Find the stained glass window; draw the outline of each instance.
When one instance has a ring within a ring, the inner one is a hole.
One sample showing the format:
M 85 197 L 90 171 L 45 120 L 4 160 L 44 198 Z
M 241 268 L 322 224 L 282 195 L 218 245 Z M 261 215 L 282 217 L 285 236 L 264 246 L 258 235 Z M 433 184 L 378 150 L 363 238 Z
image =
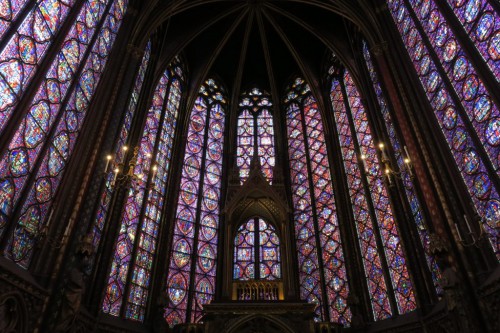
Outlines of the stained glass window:
M 490 243 L 500 261 L 500 243 L 497 223 L 500 219 L 500 198 L 498 190 L 489 177 L 498 177 L 500 158 L 500 135 L 498 130 L 500 126 L 500 114 L 497 106 L 490 96 L 469 58 L 462 49 L 460 42 L 452 33 L 448 24 L 433 1 L 429 0 L 419 4 L 418 11 L 401 0 L 389 0 L 389 9 L 398 28 L 421 83 L 467 187 L 477 212 L 483 221 L 482 225 L 489 237 Z M 465 1 L 454 2 L 454 11 L 465 20 L 468 16 L 473 21 L 479 14 L 479 8 L 489 8 L 485 1 L 471 1 L 464 7 Z M 493 49 L 498 46 L 493 37 L 489 39 Z M 489 61 L 490 68 L 496 68 L 493 62 Z M 458 96 L 458 101 L 452 97 L 454 93 Z M 445 72 L 446 78 L 440 75 Z M 478 47 L 484 49 L 479 42 Z M 480 141 L 475 140 L 476 135 Z
M 29 0 L 8 0 L 0 2 L 0 40 L 6 31 L 10 26 L 16 19 L 28 1 Z
M 45 75 L 35 95 L 26 108 L 28 111 L 11 140 L 7 150 L 0 160 L 0 168 L 2 208 L 0 215 L 0 228 L 5 231 L 5 221 L 12 218 L 12 213 L 15 207 L 19 214 L 13 234 L 4 236 L 9 238 L 5 255 L 23 267 L 27 267 L 30 261 L 34 244 L 40 231 L 49 225 L 47 220 L 54 196 L 57 190 L 85 119 L 91 99 L 100 80 L 122 19 L 128 3 L 124 0 L 108 1 L 88 1 L 83 4 L 75 22 L 70 29 L 59 53 Z M 56 11 L 49 21 L 57 23 L 63 12 Z M 28 177 L 34 173 L 34 181 L 27 186 Z
M 140 321 L 144 320 L 145 310 L 148 299 L 153 260 L 156 250 L 159 225 L 164 202 L 176 121 L 179 108 L 182 78 L 176 75 L 183 72 L 180 65 L 176 59 L 163 74 L 155 90 L 137 153 L 137 164 L 134 169 L 134 174 L 138 176 L 137 182 L 133 183 L 129 189 L 121 219 L 121 225 L 113 256 L 107 288 L 103 304 L 103 312 L 119 316 L 125 303 L 124 317 Z
M 471 0 L 467 1 L 463 0 L 446 0 L 465 29 L 469 37 L 474 43 L 477 49 L 487 63 L 490 69 L 495 76 L 497 81 L 500 81 L 500 17 L 498 11 L 495 10 L 490 3 L 495 0 Z
M 2 1 L 0 5 L 0 38 L 10 39 L 0 53 L 0 90 L 2 94 L 2 99 L 0 103 L 0 135 L 22 97 L 26 89 L 37 70 L 58 31 L 70 12 L 72 7 L 76 0 L 44 1 L 37 1 L 23 18 L 18 29 L 12 32 L 11 36 L 3 36 L 11 22 L 20 12 L 22 7 L 26 1 L 13 0 L 9 1 Z M 92 13 L 83 28 L 88 30 L 89 38 L 93 33 L 93 28 L 99 21 L 104 6 L 104 2 L 99 6 L 90 7 L 90 0 L 80 9 L 79 18 L 81 22 L 87 13 Z M 65 55 L 69 57 L 79 53 L 74 51 L 67 45 Z M 46 120 L 38 118 L 43 130 L 43 125 Z M 72 30 L 77 29 L 75 23 Z M 78 66 L 78 57 L 75 61 Z M 84 53 L 85 49 L 80 51 Z M 72 36 L 70 31 L 69 36 Z
M 371 55 L 366 42 L 363 42 L 363 53 L 379 105 L 379 110 L 384 121 L 391 145 L 394 152 L 398 167 L 403 178 L 404 190 L 412 212 L 413 219 L 417 228 L 420 239 L 425 252 L 426 258 L 433 280 L 435 287 L 439 289 L 438 281 L 440 277 L 440 273 L 435 259 L 430 250 L 430 244 L 429 233 L 426 226 L 420 202 L 417 195 L 416 190 L 409 172 L 405 172 L 409 166 L 405 164 L 405 158 L 409 159 L 409 157 L 403 153 L 404 148 L 401 144 L 396 131 L 385 97 L 372 61 Z
M 239 226 L 234 242 L 234 257 L 233 280 L 273 280 L 281 278 L 280 241 L 275 229 L 272 225 L 259 218 L 253 218 Z
M 375 144 L 365 110 L 359 93 L 349 73 L 346 69 L 343 76 L 332 79 L 331 97 L 334 114 L 342 150 L 345 169 L 348 174 L 348 183 L 364 266 L 371 298 L 374 317 L 377 320 L 390 316 L 395 309 L 391 309 L 387 297 L 388 292 L 387 285 L 391 282 L 399 313 L 406 313 L 415 309 L 416 305 L 415 297 L 394 215 L 382 173 L 382 168 L 375 148 Z M 384 281 L 384 276 L 380 272 L 383 268 L 383 260 L 389 272 L 385 277 L 391 281 Z M 376 243 L 377 232 L 384 248 L 378 249 Z M 362 176 L 367 180 L 363 185 Z M 363 167 L 360 169 L 359 160 Z
M 254 130 L 254 118 L 252 114 L 249 110 L 243 110 L 238 118 L 237 141 L 238 141 L 237 154 L 237 164 L 239 168 L 240 172 L 240 178 L 242 183 L 248 178 L 250 170 L 251 161 L 254 154 L 255 143 L 254 138 L 255 137 Z
M 125 162 L 126 150 L 125 149 L 132 123 L 135 114 L 139 96 L 146 71 L 149 62 L 151 51 L 151 42 L 148 42 L 135 82 L 129 104 L 123 120 L 123 124 L 119 136 L 115 145 L 115 152 L 114 156 L 110 156 L 113 163 L 109 162 L 106 166 L 107 172 L 103 189 L 100 197 L 95 220 L 92 226 L 91 233 L 93 244 L 95 249 L 98 249 L 99 244 L 107 215 L 109 206 L 114 189 L 112 184 L 114 176 L 113 170 L 119 168 L 120 164 Z
M 267 180 L 271 183 L 273 175 L 273 168 L 275 164 L 275 154 L 274 139 L 273 118 L 270 111 L 272 104 L 269 94 L 258 89 L 254 88 L 248 92 L 243 93 L 239 104 L 241 112 L 238 118 L 237 143 L 237 164 L 240 169 L 240 178 L 242 183 L 247 179 L 250 171 L 250 165 L 256 148 L 262 171 Z
M 494 103 L 482 80 L 478 75 L 469 57 L 463 50 L 459 40 L 454 35 L 450 26 L 439 11 L 433 0 L 411 0 L 407 2 L 414 8 L 418 6 L 419 10 L 416 11 L 408 7 L 409 12 L 413 12 L 419 21 L 414 24 L 421 34 L 426 35 L 427 39 L 438 57 L 439 61 L 436 65 L 440 63 L 458 96 L 463 107 L 480 140 L 484 143 L 485 149 L 499 174 L 500 156 L 500 138 L 495 130 L 500 127 L 500 112 Z M 476 9 L 470 8 L 469 14 L 472 16 Z M 478 0 L 471 3 L 479 4 Z
M 180 189 L 174 226 L 171 255 L 167 277 L 167 292 L 169 296 L 169 302 L 165 310 L 165 317 L 168 324 L 172 326 L 178 323 L 199 321 L 202 314 L 203 305 L 211 301 L 215 292 L 215 283 L 217 256 L 217 247 L 220 209 L 220 197 L 222 166 L 222 159 L 226 102 L 223 89 L 212 79 L 208 79 L 201 87 L 190 116 Z
M 349 323 L 351 314 L 347 306 L 347 298 L 349 291 L 345 264 L 335 201 L 332 175 L 330 169 L 322 119 L 316 101 L 310 91 L 309 87 L 302 79 L 297 78 L 288 91 L 285 99 L 287 114 L 288 153 L 289 156 L 296 242 L 297 242 L 300 289 L 301 298 L 310 302 L 318 304 L 316 311 L 319 320 L 328 320 L 345 324 Z
M 335 79 L 332 83 L 331 94 L 332 103 L 341 149 L 343 156 L 343 161 L 349 186 L 350 195 L 356 228 L 358 234 L 359 244 L 364 265 L 368 288 L 371 298 L 371 304 L 375 319 L 377 320 L 386 318 L 392 315 L 392 312 L 388 298 L 387 283 L 382 273 L 383 269 L 380 254 L 377 245 L 373 222 L 370 215 L 367 199 L 367 195 L 364 190 L 362 182 L 362 176 L 358 158 L 352 137 L 352 132 L 345 108 L 345 103 L 340 81 Z

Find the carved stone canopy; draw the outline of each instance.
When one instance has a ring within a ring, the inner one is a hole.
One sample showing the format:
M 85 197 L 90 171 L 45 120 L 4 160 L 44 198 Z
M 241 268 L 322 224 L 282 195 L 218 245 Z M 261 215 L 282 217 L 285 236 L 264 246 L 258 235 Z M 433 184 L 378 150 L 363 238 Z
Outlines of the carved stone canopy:
M 289 211 L 282 193 L 280 193 L 269 183 L 260 170 L 260 168 L 252 167 L 248 178 L 243 185 L 235 186 L 228 195 L 224 211 L 227 217 L 227 220 L 232 221 L 236 220 L 241 221 L 254 216 L 260 216 L 265 219 L 273 221 L 285 221 Z

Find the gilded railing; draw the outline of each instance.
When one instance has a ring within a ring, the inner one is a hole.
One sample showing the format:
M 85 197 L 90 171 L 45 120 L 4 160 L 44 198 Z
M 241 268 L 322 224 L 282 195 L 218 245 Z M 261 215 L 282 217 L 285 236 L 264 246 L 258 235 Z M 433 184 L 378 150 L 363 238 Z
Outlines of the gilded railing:
M 233 281 L 233 293 L 232 298 L 233 300 L 248 301 L 267 301 L 284 300 L 283 282 L 280 280 L 250 280 L 246 281 Z

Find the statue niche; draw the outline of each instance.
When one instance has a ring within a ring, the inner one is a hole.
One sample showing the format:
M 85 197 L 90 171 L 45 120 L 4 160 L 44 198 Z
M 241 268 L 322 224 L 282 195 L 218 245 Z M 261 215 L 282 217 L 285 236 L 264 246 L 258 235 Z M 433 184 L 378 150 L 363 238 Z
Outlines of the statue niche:
M 283 187 L 280 182 L 269 184 L 258 168 L 253 168 L 243 186 L 234 181 L 230 186 L 224 211 L 225 216 L 223 246 L 221 292 L 211 303 L 204 306 L 205 333 L 218 332 L 222 326 L 229 332 L 309 332 L 314 325 L 313 320 L 315 305 L 300 300 L 297 292 L 298 288 L 293 269 L 294 256 L 293 249 L 293 227 Z

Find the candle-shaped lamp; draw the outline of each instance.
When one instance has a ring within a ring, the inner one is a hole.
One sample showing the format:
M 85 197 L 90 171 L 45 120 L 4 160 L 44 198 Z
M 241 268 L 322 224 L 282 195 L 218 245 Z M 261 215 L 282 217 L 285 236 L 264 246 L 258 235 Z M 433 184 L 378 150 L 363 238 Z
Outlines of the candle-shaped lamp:
M 112 157 L 111 155 L 107 155 L 106 158 L 106 162 L 105 173 L 109 172 L 108 171 L 108 168 L 111 161 Z

